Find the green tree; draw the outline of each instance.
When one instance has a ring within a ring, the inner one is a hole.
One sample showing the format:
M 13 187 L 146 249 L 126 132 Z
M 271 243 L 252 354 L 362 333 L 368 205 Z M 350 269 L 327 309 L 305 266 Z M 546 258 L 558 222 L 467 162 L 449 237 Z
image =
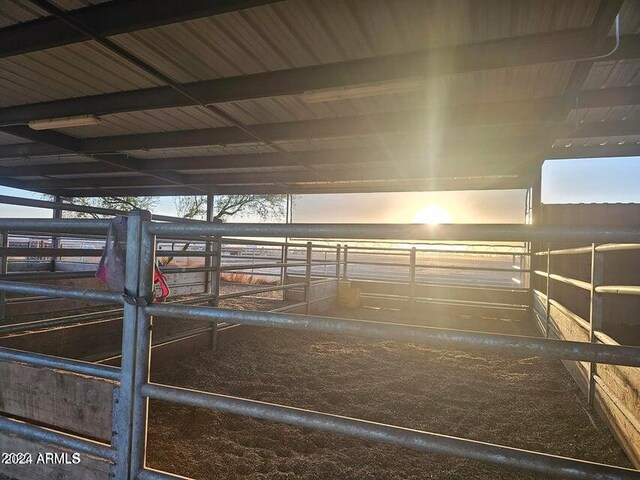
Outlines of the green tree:
M 216 195 L 214 199 L 214 220 L 226 221 L 229 217 L 236 215 L 241 216 L 253 215 L 262 220 L 280 220 L 284 217 L 286 197 L 285 195 L 271 194 L 273 195 Z M 183 218 L 196 219 L 202 219 L 206 218 L 206 196 L 184 196 L 175 198 L 174 202 L 178 216 Z
M 125 196 L 123 197 L 86 197 L 68 198 L 67 200 L 73 204 L 107 209 L 127 211 L 134 209 L 150 210 L 158 203 L 158 197 L 144 196 L 145 197 Z M 91 213 L 64 211 L 62 217 L 69 218 L 111 218 L 111 215 L 106 215 Z M 49 195 L 47 199 L 51 198 Z

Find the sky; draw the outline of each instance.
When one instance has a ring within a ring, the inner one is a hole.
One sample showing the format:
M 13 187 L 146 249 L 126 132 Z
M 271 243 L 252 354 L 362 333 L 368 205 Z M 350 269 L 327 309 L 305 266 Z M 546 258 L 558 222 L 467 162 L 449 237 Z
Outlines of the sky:
M 525 192 L 521 190 L 499 191 L 421 192 L 365 194 L 339 194 L 309 195 L 297 198 L 293 214 L 293 222 L 358 223 L 407 223 L 418 222 L 455 223 L 522 223 L 524 216 Z M 542 189 L 542 202 L 547 204 L 568 203 L 640 203 L 640 157 L 613 158 L 546 161 L 543 166 Z M 51 210 L 13 206 L 0 204 L 0 217 L 51 217 Z M 154 210 L 155 214 L 176 215 L 172 198 L 162 198 Z M 0 194 L 40 199 L 41 195 L 0 186 Z M 249 216 L 235 221 L 257 221 Z

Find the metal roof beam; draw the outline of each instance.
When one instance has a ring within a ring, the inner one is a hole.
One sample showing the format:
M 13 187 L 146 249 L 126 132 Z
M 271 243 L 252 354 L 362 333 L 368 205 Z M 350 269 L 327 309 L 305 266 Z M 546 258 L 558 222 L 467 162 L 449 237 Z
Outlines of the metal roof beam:
M 344 165 L 366 163 L 406 161 L 410 159 L 422 159 L 426 162 L 457 160 L 473 157 L 477 162 L 502 157 L 521 157 L 523 151 L 529 152 L 533 155 L 540 147 L 538 138 L 526 136 L 485 142 L 471 141 L 458 141 L 439 151 L 437 158 L 429 159 L 434 155 L 427 143 L 408 144 L 398 139 L 391 139 L 382 146 L 344 148 L 294 152 L 296 159 L 299 163 L 311 165 Z M 136 161 L 141 171 L 195 170 L 244 169 L 250 168 L 293 167 L 299 165 L 288 157 L 277 153 L 257 153 L 255 154 L 215 155 L 191 157 L 165 157 L 154 159 L 140 159 Z M 9 167 L 0 167 L 0 175 L 15 177 L 97 174 L 123 172 L 121 168 L 100 162 L 46 163 L 46 158 L 42 158 L 43 164 Z
M 0 130 L 6 133 L 37 142 L 43 142 L 56 148 L 61 149 L 66 153 L 80 153 L 78 139 L 55 131 L 47 130 L 40 131 L 31 129 L 25 126 L 15 126 L 11 127 L 2 127 Z M 101 162 L 117 166 L 129 171 L 139 172 L 137 160 L 129 158 L 122 159 L 117 156 L 100 155 L 96 155 L 91 158 Z M 148 173 L 148 175 L 157 177 L 161 181 L 174 184 L 185 185 L 186 183 L 182 175 L 175 172 Z M 201 191 L 195 187 L 191 187 L 196 193 Z M 102 194 L 106 196 L 112 195 L 106 191 Z
M 519 157 L 480 162 L 473 158 L 452 162 L 439 162 L 431 164 L 425 161 L 401 161 L 353 166 L 346 168 L 322 169 L 324 182 L 318 182 L 316 177 L 307 171 L 233 173 L 185 175 L 186 185 L 209 188 L 213 186 L 243 184 L 317 183 L 332 182 L 384 181 L 457 177 L 518 176 L 531 177 L 539 165 L 534 159 Z M 119 176 L 115 177 L 89 177 L 34 181 L 26 182 L 30 188 L 51 190 L 64 189 L 75 189 L 80 185 L 87 188 L 124 188 L 166 186 L 162 179 L 146 176 Z
M 614 142 L 613 144 L 585 146 L 580 145 L 565 147 L 561 146 L 552 148 L 546 155 L 546 159 L 552 160 L 557 159 L 600 158 L 615 157 L 640 157 L 640 144 L 636 143 L 630 143 L 621 145 Z
M 440 191 L 485 190 L 525 189 L 530 186 L 531 180 L 527 178 L 498 177 L 466 178 L 376 182 L 358 182 L 299 184 L 261 185 L 234 185 L 210 187 L 210 194 L 279 194 L 288 193 L 297 194 L 393 192 L 414 191 Z M 113 193 L 118 195 L 163 196 L 194 195 L 190 190 L 179 187 L 150 187 L 148 188 L 132 188 L 114 189 Z M 76 197 L 96 197 L 97 193 L 89 189 L 76 189 L 74 190 L 62 190 L 54 193 Z M 42 191 L 47 194 L 55 191 Z
M 269 139 L 275 141 L 287 139 L 316 138 L 414 130 L 429 128 L 430 110 L 414 110 L 347 117 L 253 125 L 252 129 Z M 251 143 L 256 141 L 236 127 L 220 127 L 215 128 L 100 137 L 84 139 L 74 139 L 74 146 L 80 153 L 100 153 L 117 151 Z M 539 99 L 494 103 L 458 105 L 449 107 L 435 115 L 439 122 L 438 128 L 453 127 L 470 127 L 479 125 L 532 123 L 543 122 L 558 109 L 563 110 L 574 101 L 561 97 L 549 97 Z M 636 87 L 617 88 L 585 91 L 581 93 L 580 106 L 584 108 L 594 108 L 621 105 L 640 104 L 640 88 Z M 13 144 L 0 146 L 0 158 L 31 156 L 57 155 L 67 153 L 64 148 L 33 143 L 29 144 Z M 11 133 L 13 127 L 1 127 L 0 130 Z
M 151 3 L 147 0 L 117 0 L 69 11 L 75 20 L 88 26 L 106 36 L 115 35 L 194 19 L 222 14 L 275 2 L 280 0 L 191 0 L 184 2 L 173 0 L 155 0 Z M 49 16 L 0 29 L 0 58 L 86 41 L 86 37 L 53 17 Z
M 591 36 L 591 30 L 587 28 L 509 38 L 479 43 L 453 46 L 408 53 L 368 58 L 351 61 L 189 83 L 182 85 L 189 94 L 205 103 L 212 104 L 255 98 L 300 94 L 310 90 L 357 84 L 436 75 L 460 73 L 524 65 L 572 60 L 599 54 L 611 49 L 610 40 L 606 41 L 602 49 L 594 51 Z M 8 107 L 0 109 L 0 126 L 28 122 L 32 120 L 91 114 L 98 115 L 172 107 L 194 105 L 193 101 L 170 87 L 151 88 L 81 97 Z M 623 36 L 621 48 L 616 52 L 616 58 L 637 57 L 640 35 Z

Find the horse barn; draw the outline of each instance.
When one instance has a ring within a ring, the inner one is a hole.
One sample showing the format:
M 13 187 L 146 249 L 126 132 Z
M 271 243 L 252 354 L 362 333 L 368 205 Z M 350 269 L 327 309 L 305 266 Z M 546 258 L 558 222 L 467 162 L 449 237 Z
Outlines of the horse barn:
M 547 202 L 547 165 L 572 165 L 570 189 L 596 161 L 608 166 L 640 155 L 640 0 L 0 0 L 0 480 L 338 479 L 640 479 L 640 203 Z M 387 221 L 375 200 L 436 193 L 459 199 L 492 194 L 521 201 L 467 202 L 469 222 L 425 212 L 425 216 Z M 274 221 L 274 209 L 244 220 L 216 213 L 220 203 L 270 198 L 284 213 Z M 200 218 L 156 207 L 190 197 L 203 203 Z M 505 208 L 516 212 L 513 221 L 491 221 Z M 593 184 L 621 190 L 603 174 Z M 360 214 L 346 222 L 342 213 L 358 206 Z

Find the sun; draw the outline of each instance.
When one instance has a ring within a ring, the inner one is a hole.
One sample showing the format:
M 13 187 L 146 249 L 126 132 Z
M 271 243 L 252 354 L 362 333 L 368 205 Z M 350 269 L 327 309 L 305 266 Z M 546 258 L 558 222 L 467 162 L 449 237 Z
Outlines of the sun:
M 451 223 L 452 219 L 451 214 L 444 208 L 437 205 L 429 205 L 422 209 L 415 214 L 413 220 L 414 223 L 431 224 L 436 224 Z

